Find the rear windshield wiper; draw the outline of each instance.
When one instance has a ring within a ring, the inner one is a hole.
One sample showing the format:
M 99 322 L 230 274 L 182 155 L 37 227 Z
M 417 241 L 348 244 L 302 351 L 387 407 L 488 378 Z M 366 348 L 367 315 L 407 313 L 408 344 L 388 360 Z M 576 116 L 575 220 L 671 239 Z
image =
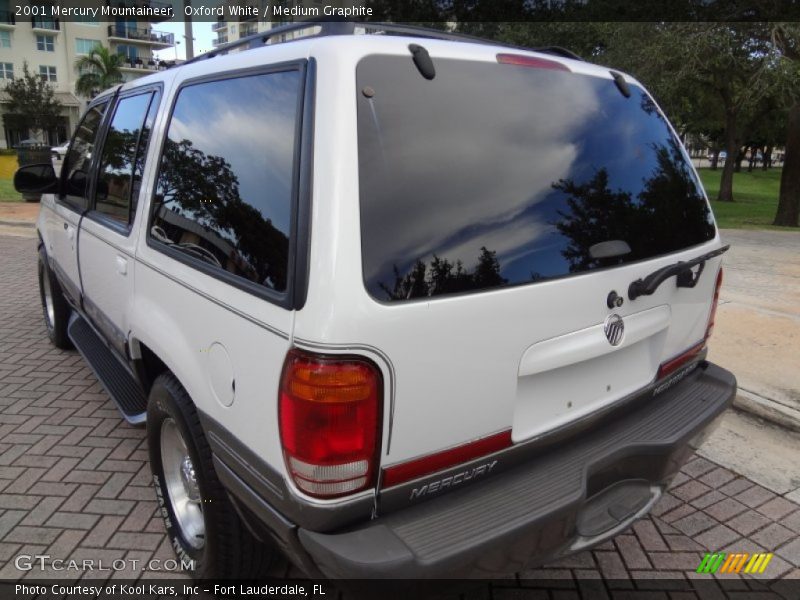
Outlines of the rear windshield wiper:
M 707 253 L 685 262 L 680 262 L 660 268 L 642 279 L 638 279 L 630 284 L 628 291 L 628 296 L 631 301 L 641 296 L 652 295 L 663 282 L 673 276 L 677 276 L 677 287 L 694 287 L 697 283 L 707 261 L 726 252 L 730 248 L 729 244 L 718 249 Z M 700 264 L 698 272 L 694 275 L 690 269 Z

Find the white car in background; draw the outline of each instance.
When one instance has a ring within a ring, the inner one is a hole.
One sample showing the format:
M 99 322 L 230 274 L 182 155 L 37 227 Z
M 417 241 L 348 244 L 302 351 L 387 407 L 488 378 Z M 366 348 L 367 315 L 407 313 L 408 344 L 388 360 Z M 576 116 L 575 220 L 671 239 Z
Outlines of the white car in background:
M 63 144 L 59 146 L 51 147 L 51 153 L 53 158 L 59 161 L 63 161 L 64 158 L 68 150 L 69 146 L 69 140 Z

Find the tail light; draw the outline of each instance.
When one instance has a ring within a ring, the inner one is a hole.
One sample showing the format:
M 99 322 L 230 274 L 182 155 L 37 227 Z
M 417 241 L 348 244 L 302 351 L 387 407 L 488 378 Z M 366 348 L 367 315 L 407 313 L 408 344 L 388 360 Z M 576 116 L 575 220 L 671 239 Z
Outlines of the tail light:
M 713 331 L 715 319 L 723 276 L 722 268 L 720 268 L 716 280 L 714 293 L 710 312 L 704 339 L 700 342 L 687 350 L 661 364 L 655 380 L 659 380 L 675 372 L 693 360 L 705 349 L 707 340 L 709 339 Z
M 705 347 L 705 341 L 699 343 L 675 357 L 666 361 L 660 365 L 657 373 L 656 380 L 660 380 L 677 371 L 682 367 L 693 360 L 702 352 Z
M 705 341 L 709 339 L 713 332 L 715 321 L 716 313 L 718 305 L 721 287 L 723 279 L 723 271 L 721 267 L 716 278 L 715 289 L 705 337 Z
M 380 421 L 381 378 L 377 368 L 365 360 L 315 355 L 294 349 L 289 352 L 285 361 L 281 381 L 279 404 L 280 433 L 287 469 L 298 488 L 309 495 L 321 498 L 331 498 L 365 489 L 373 485 L 375 479 Z

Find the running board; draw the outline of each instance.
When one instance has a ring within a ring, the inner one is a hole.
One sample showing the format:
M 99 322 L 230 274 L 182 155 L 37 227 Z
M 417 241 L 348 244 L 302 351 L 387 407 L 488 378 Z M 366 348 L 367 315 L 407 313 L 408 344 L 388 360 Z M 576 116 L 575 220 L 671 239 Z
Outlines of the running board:
M 106 391 L 113 400 L 124 417 L 131 424 L 136 425 L 143 424 L 146 418 L 147 401 L 144 393 L 139 385 L 113 352 L 86 321 L 77 313 L 73 312 L 68 327 L 68 335 L 76 348 L 86 361 L 91 369 Z

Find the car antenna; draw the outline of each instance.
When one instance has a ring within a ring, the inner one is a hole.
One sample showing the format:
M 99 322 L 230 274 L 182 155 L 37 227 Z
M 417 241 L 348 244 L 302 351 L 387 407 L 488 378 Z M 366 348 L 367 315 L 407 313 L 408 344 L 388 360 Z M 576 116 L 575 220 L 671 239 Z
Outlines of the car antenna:
M 431 58 L 427 50 L 423 47 L 417 44 L 410 44 L 408 47 L 412 55 L 414 63 L 420 73 L 425 79 L 430 80 L 434 79 L 436 72 Z

